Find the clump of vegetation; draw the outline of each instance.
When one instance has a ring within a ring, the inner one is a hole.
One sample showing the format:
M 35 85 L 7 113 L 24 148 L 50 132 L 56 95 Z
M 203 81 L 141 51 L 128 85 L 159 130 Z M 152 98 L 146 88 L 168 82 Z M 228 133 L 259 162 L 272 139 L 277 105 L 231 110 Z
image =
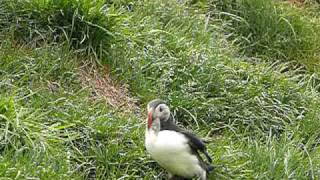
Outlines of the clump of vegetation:
M 284 61 L 293 60 L 303 64 L 308 67 L 312 71 L 319 68 L 319 53 L 320 48 L 319 41 L 320 34 L 319 33 L 320 27 L 316 18 L 304 15 L 306 14 L 303 9 L 295 8 L 288 3 L 283 3 L 270 0 L 270 1 L 259 0 L 255 1 L 249 0 L 227 0 L 223 1 L 211 1 L 211 9 L 212 13 L 217 15 L 227 21 L 229 26 L 225 26 L 228 28 L 227 32 L 231 34 L 229 38 L 239 44 L 247 56 L 262 57 L 269 60 L 280 60 Z
M 275 74 L 268 64 L 255 65 L 231 59 L 227 54 L 233 54 L 223 47 L 224 40 L 219 34 L 215 25 L 205 26 L 206 18 L 194 14 L 194 9 L 187 9 L 182 5 L 177 3 L 170 7 L 152 6 L 144 5 L 156 12 L 160 10 L 172 21 L 166 22 L 162 21 L 162 17 L 155 14 L 147 17 L 160 24 L 159 29 L 154 30 L 154 23 L 149 26 L 145 23 L 130 21 L 128 28 L 137 28 L 135 35 L 140 33 L 142 38 L 151 32 L 152 39 L 148 40 L 143 46 L 134 42 L 123 43 L 124 46 L 119 46 L 112 49 L 112 64 L 118 76 L 131 85 L 132 89 L 144 102 L 148 102 L 151 98 L 158 96 L 169 100 L 178 118 L 190 123 L 196 123 L 209 126 L 220 123 L 237 125 L 238 130 L 250 132 L 262 131 L 268 133 L 272 129 L 276 131 L 282 131 L 286 124 L 294 121 L 304 110 L 308 103 L 308 99 L 300 92 L 301 88 L 288 80 L 279 73 Z M 146 16 L 137 11 L 132 13 L 134 17 Z M 196 30 L 190 29 L 189 23 L 193 24 Z M 267 107 L 275 107 L 280 111 L 275 111 Z M 174 18 L 178 14 L 183 17 Z M 244 109 L 242 107 L 253 107 Z M 176 24 L 180 24 L 179 29 Z
M 21 1 L 6 1 L 1 5 L 1 9 L 4 13 L 2 18 L 5 22 L 2 26 L 4 32 L 10 32 L 15 40 L 36 45 L 40 45 L 44 42 L 54 42 L 61 43 L 66 42 L 73 48 L 96 56 L 100 56 L 106 54 L 111 43 L 114 35 L 111 31 L 114 26 L 117 22 L 117 18 L 122 11 L 115 11 L 114 6 L 103 1 L 95 1 L 83 0 L 79 1 L 57 0 L 40 1 L 36 0 L 31 2 Z
M 0 176 L 10 178 L 40 178 L 45 179 L 78 178 L 118 178 L 122 176 L 128 176 L 132 178 L 145 177 L 153 178 L 161 175 L 159 169 L 153 168 L 154 164 L 144 155 L 143 136 L 145 126 L 133 115 L 124 115 L 108 107 L 101 101 L 91 101 L 90 89 L 82 88 L 78 69 L 80 60 L 62 47 L 56 46 L 42 47 L 32 51 L 28 49 L 11 47 L 10 41 L 2 42 L 0 57 L 2 60 L 0 64 L 1 73 L 0 82 L 0 140 L 1 144 L 0 155 Z M 119 168 L 124 170 L 119 172 Z
M 219 12 L 216 21 L 212 21 L 213 15 L 207 15 L 206 2 L 160 1 L 118 1 L 106 3 L 102 1 L 49 1 L 17 1 L 18 8 L 13 8 L 13 2 L 6 2 L 0 6 L 3 11 L 0 24 L 5 35 L 0 44 L 0 96 L 5 98 L 0 98 L 0 176 L 11 178 L 38 178 L 45 179 L 80 178 L 113 179 L 122 178 L 135 179 L 139 178 L 158 179 L 166 177 L 157 164 L 146 156 L 144 149 L 145 111 L 145 104 L 151 99 L 162 98 L 170 104 L 175 120 L 210 140 L 208 147 L 209 152 L 214 158 L 215 170 L 210 178 L 224 179 L 287 178 L 302 178 L 316 179 L 320 177 L 317 171 L 320 167 L 319 156 L 319 94 L 314 76 L 292 70 L 285 61 L 301 57 L 313 57 L 317 46 L 308 32 L 316 33 L 313 25 L 297 16 L 302 10 L 269 1 L 210 1 Z M 91 53 L 73 55 L 80 50 L 95 53 L 99 63 L 107 66 L 113 76 L 121 83 L 128 84 L 132 94 L 139 99 L 141 112 L 126 114 L 115 108 L 105 105 L 101 99 L 95 98 L 93 87 L 85 87 L 79 74 L 79 68 L 85 64 L 93 63 Z M 239 49 L 245 50 L 245 55 L 275 60 L 282 59 L 278 63 L 248 61 L 246 56 L 239 55 Z M 263 16 L 256 13 L 255 9 L 259 9 Z M 294 12 L 294 16 L 288 16 L 288 12 Z M 74 48 L 65 48 L 66 43 Z

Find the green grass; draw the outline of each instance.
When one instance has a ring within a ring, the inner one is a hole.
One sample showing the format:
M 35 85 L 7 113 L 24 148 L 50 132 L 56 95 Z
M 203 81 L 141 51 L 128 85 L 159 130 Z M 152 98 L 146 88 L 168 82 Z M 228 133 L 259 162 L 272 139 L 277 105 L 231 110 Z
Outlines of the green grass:
M 316 37 L 311 39 L 318 22 L 311 23 L 297 16 L 305 10 L 282 5 L 271 1 L 254 1 L 244 0 L 235 6 L 225 4 L 221 1 L 214 7 L 225 12 L 231 8 L 240 8 L 237 17 L 242 17 L 241 21 L 217 16 L 206 17 L 208 1 L 189 3 L 170 1 L 115 1 L 111 3 L 84 1 L 30 1 L 32 2 L 17 1 L 19 8 L 13 8 L 13 3 L 7 2 L 0 6 L 3 13 L 0 15 L 3 38 L 1 39 L 0 56 L 0 177 L 15 179 L 37 178 L 44 179 L 94 179 L 158 179 L 165 178 L 166 174 L 147 154 L 144 147 L 145 115 L 145 106 L 152 98 L 162 98 L 170 104 L 173 114 L 179 123 L 194 131 L 201 136 L 209 138 L 208 149 L 214 160 L 215 169 L 209 179 L 318 179 L 320 166 L 319 155 L 319 126 L 320 117 L 319 82 L 316 75 L 293 67 L 291 61 L 301 57 L 314 57 L 317 48 Z M 102 66 L 95 66 L 100 73 L 106 65 L 118 83 L 128 84 L 131 94 L 139 100 L 141 112 L 135 113 L 125 113 L 118 109 L 105 104 L 103 99 L 93 99 L 92 87 L 85 87 L 81 81 L 80 67 L 97 62 Z M 261 8 L 262 16 L 256 16 L 255 8 Z M 251 61 L 251 59 L 264 57 L 268 61 Z M 247 37 L 247 33 L 255 34 L 243 42 L 243 37 Z M 288 24 L 294 27 L 295 33 L 288 28 Z M 230 29 L 237 33 L 229 37 Z M 285 21 L 276 21 L 282 16 Z M 285 38 L 287 43 L 278 40 Z M 280 11 L 272 11 L 278 7 Z M 289 17 L 288 12 L 294 15 Z
M 260 0 L 243 0 L 231 1 L 233 0 L 217 1 L 212 0 L 209 6 L 211 14 L 227 21 L 229 25 L 226 29 L 226 32 L 230 34 L 229 38 L 239 44 L 244 53 L 249 56 L 258 57 L 273 61 L 276 60 L 289 61 L 287 60 L 295 61 L 302 64 L 312 71 L 319 71 L 319 53 L 320 48 L 319 41 L 319 32 L 320 28 L 319 23 L 319 18 L 315 16 L 308 16 L 310 9 L 295 8 L 287 3 L 269 0 L 268 1 Z
M 146 160 L 142 139 L 145 126 L 134 116 L 122 115 L 110 109 L 102 102 L 93 102 L 90 98 L 90 90 L 81 88 L 78 68 L 79 60 L 69 52 L 61 47 L 42 47 L 37 50 L 22 48 L 13 48 L 7 43 L 1 50 L 1 76 L 0 81 L 1 93 L 0 110 L 1 114 L 0 119 L 1 124 L 0 132 L 1 136 L 0 177 L 27 179 L 28 178 L 55 179 L 67 178 L 80 179 L 90 176 L 105 177 L 120 177 L 126 175 L 125 170 L 132 178 L 144 174 L 151 177 L 158 175 L 151 168 L 141 166 L 151 164 Z M 136 162 L 134 163 L 119 164 L 118 158 L 125 162 Z M 114 173 L 120 166 L 124 171 Z M 57 86 L 52 86 L 54 81 Z M 130 152 L 129 157 L 126 152 Z
M 48 41 L 52 41 L 60 43 L 67 43 L 69 47 L 75 49 L 80 52 L 98 57 L 108 52 L 108 48 L 112 42 L 113 35 L 110 31 L 117 22 L 117 18 L 121 11 L 115 11 L 114 6 L 106 4 L 104 1 L 95 1 L 93 2 L 89 0 L 75 1 L 57 0 L 47 0 L 49 1 L 36 0 L 28 2 L 13 0 L 15 1 L 6 1 L 2 3 L 2 18 L 4 21 L 1 26 L 2 26 L 3 31 L 11 33 L 11 38 L 17 41 L 35 46 L 39 46 Z

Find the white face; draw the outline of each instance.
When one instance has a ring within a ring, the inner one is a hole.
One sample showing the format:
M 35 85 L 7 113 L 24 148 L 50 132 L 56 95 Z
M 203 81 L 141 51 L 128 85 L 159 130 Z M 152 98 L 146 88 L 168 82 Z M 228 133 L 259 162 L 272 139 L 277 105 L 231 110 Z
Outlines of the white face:
M 165 120 L 165 121 L 169 119 L 170 115 L 170 111 L 169 107 L 165 104 L 159 104 L 154 111 L 154 113 L 153 117 L 155 118 L 159 118 L 161 120 Z
M 170 116 L 170 110 L 168 106 L 166 105 L 164 101 L 157 99 L 154 100 L 150 102 L 149 103 L 147 107 L 148 112 L 147 125 L 148 129 L 152 128 L 153 129 L 156 131 L 160 131 L 161 121 L 165 121 L 169 120 Z

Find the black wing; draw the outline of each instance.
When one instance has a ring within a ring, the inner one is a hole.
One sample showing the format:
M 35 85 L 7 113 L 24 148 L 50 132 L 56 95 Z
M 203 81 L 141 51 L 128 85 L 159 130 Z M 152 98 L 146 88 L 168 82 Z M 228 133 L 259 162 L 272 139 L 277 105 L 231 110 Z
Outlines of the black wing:
M 202 152 L 210 163 L 212 163 L 212 160 L 208 153 L 205 145 L 203 141 L 202 141 L 198 138 L 192 133 L 188 131 L 184 130 L 180 128 L 174 123 L 172 119 L 170 119 L 166 121 L 161 121 L 161 126 L 160 130 L 173 130 L 181 133 L 185 135 L 187 138 L 189 142 L 188 143 L 194 153 L 196 153 L 199 158 L 201 158 L 198 153 L 198 151 Z
M 188 138 L 189 142 L 189 144 L 193 150 L 196 150 L 202 152 L 210 163 L 212 163 L 212 160 L 207 151 L 207 149 L 203 141 L 198 138 L 193 134 L 191 132 L 185 131 L 180 132 L 182 133 Z

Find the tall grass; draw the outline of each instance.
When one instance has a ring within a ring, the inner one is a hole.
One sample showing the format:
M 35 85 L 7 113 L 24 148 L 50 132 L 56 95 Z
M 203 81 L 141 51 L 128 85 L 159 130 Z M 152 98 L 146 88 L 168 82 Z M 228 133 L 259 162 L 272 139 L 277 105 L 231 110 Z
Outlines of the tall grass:
M 318 71 L 319 57 L 319 51 L 320 47 L 318 43 L 320 40 L 318 19 L 307 15 L 303 9 L 295 8 L 286 3 L 282 3 L 270 0 L 266 1 L 262 0 L 252 1 L 254 0 L 239 0 L 237 1 L 227 0 L 225 1 L 212 1 L 210 6 L 213 14 L 215 14 L 224 19 L 229 23 L 228 33 L 230 33 L 230 39 L 236 41 L 242 48 L 246 55 L 257 57 L 262 57 L 269 60 L 280 60 L 285 61 L 292 60 L 301 63 L 307 67 L 312 71 Z
M 119 11 L 115 11 L 114 6 L 104 1 L 95 1 L 83 0 L 79 1 L 57 0 L 50 0 L 46 1 L 37 0 L 33 1 L 4 1 L 0 8 L 3 12 L 2 17 L 5 21 L 4 25 L 2 25 L 4 32 L 10 32 L 15 40 L 31 44 L 35 46 L 41 45 L 45 42 L 54 42 L 61 43 L 65 42 L 71 47 L 80 51 L 97 57 L 106 54 L 113 38 L 114 34 L 110 32 L 113 27 L 117 22 L 117 18 L 121 12 Z
M 303 88 L 288 80 L 281 73 L 276 74 L 268 64 L 255 65 L 231 58 L 233 52 L 224 47 L 225 39 L 220 34 L 215 25 L 206 26 L 206 16 L 195 15 L 193 9 L 187 9 L 179 3 L 173 3 L 169 6 L 153 5 L 145 3 L 142 10 L 132 13 L 136 20 L 141 16 L 141 22 L 130 21 L 129 28 L 137 30 L 133 37 L 129 37 L 129 42 L 123 44 L 112 49 L 111 65 L 116 69 L 115 73 L 126 82 L 130 84 L 133 91 L 145 102 L 157 96 L 168 99 L 172 106 L 178 118 L 191 123 L 199 123 L 210 126 L 220 123 L 238 125 L 243 131 L 256 132 L 250 128 L 268 133 L 270 129 L 278 131 L 284 128 L 285 124 L 295 120 L 308 104 L 308 100 L 302 92 Z M 155 12 L 162 11 L 171 21 L 165 23 L 160 16 L 151 14 L 147 17 L 143 12 L 145 7 Z M 145 40 L 143 46 L 133 39 L 148 37 L 147 34 L 153 38 Z M 159 29 L 153 28 L 160 23 Z M 279 110 L 274 111 L 272 107 Z M 151 20 L 146 22 L 146 18 Z M 244 109 L 241 107 L 249 107 Z
M 236 22 L 230 18 L 231 25 L 211 22 L 212 18 L 196 5 L 180 1 L 118 1 L 106 4 L 102 1 L 96 5 L 90 1 L 34 1 L 30 4 L 20 1 L 21 9 L 17 12 L 8 4 L 3 6 L 8 13 L 7 19 L 3 25 L 9 40 L 2 40 L 0 55 L 0 94 L 3 98 L 0 102 L 0 137 L 6 140 L 0 152 L 0 166 L 10 170 L 0 170 L 2 177 L 14 178 L 20 170 L 19 177 L 35 177 L 59 179 L 67 177 L 75 178 L 110 179 L 124 178 L 131 179 L 160 179 L 166 177 L 162 169 L 146 155 L 143 144 L 145 124 L 137 118 L 144 116 L 144 109 L 137 115 L 124 115 L 98 101 L 90 100 L 90 88 L 81 86 L 81 80 L 78 74 L 78 66 L 90 62 L 91 56 L 74 56 L 75 52 L 92 47 L 100 47 L 104 56 L 97 56 L 102 64 L 109 66 L 113 75 L 122 83 L 129 84 L 130 90 L 139 100 L 143 109 L 146 103 L 153 98 L 161 98 L 167 101 L 171 107 L 175 120 L 202 136 L 212 139 L 208 145 L 210 154 L 214 157 L 215 170 L 209 178 L 224 179 L 250 179 L 261 178 L 288 179 L 319 178 L 318 142 L 319 136 L 319 94 L 312 84 L 313 79 L 306 75 L 297 82 L 295 72 L 282 63 L 278 66 L 268 62 L 253 62 L 238 54 L 237 47 L 230 40 L 225 27 L 234 27 L 233 38 L 242 42 L 245 35 L 238 32 L 256 33 L 246 38 L 253 42 L 253 46 L 245 46 L 246 51 L 272 59 L 297 57 L 301 55 L 312 56 L 314 51 L 295 52 L 296 56 L 287 52 L 297 47 L 305 40 L 304 28 L 309 29 L 310 24 L 304 25 L 292 15 L 294 22 L 285 16 L 275 26 L 273 18 L 281 17 L 286 10 L 269 14 L 275 7 L 271 1 L 266 2 L 256 1 L 255 6 L 244 0 L 239 4 L 219 4 L 223 9 L 248 7 L 248 12 L 252 13 Z M 15 40 L 21 40 L 18 45 L 25 45 L 25 39 L 36 41 L 38 35 L 33 36 L 38 26 L 42 35 L 48 32 L 53 26 L 61 39 L 50 39 L 36 45 L 23 48 L 17 46 Z M 31 28 L 31 32 L 23 31 L 19 34 L 13 19 L 19 17 L 18 25 Z M 264 16 L 254 17 L 253 9 L 262 7 L 261 12 Z M 291 48 L 285 49 L 285 44 L 277 38 L 285 38 Z M 98 36 L 87 36 L 87 27 Z M 244 22 L 253 24 L 259 28 L 244 26 Z M 64 42 L 72 45 L 73 49 L 64 48 Z M 115 12 L 103 14 L 104 7 Z M 269 30 L 265 27 L 279 28 L 279 31 Z M 294 31 L 286 29 L 289 24 L 293 27 Z M 261 38 L 259 44 L 253 41 Z M 225 19 L 217 20 L 226 23 Z M 237 16 L 243 15 L 241 10 Z M 239 23 L 236 27 L 231 23 Z M 82 42 L 82 37 L 88 38 Z M 34 162 L 37 166 L 30 166 Z
M 82 87 L 78 70 L 80 60 L 70 52 L 66 51 L 63 47 L 56 46 L 42 47 L 37 49 L 13 48 L 9 41 L 1 47 L 0 57 L 2 60 L 0 64 L 1 73 L 0 82 L 0 148 L 0 176 L 4 178 L 28 178 L 57 179 L 68 178 L 74 179 L 97 178 L 101 179 L 108 178 L 119 178 L 124 177 L 137 178 L 143 176 L 147 178 L 163 177 L 158 168 L 152 168 L 156 165 L 148 159 L 144 152 L 143 140 L 144 126 L 134 115 L 124 115 L 109 108 L 101 101 L 94 102 L 90 97 L 91 88 Z

